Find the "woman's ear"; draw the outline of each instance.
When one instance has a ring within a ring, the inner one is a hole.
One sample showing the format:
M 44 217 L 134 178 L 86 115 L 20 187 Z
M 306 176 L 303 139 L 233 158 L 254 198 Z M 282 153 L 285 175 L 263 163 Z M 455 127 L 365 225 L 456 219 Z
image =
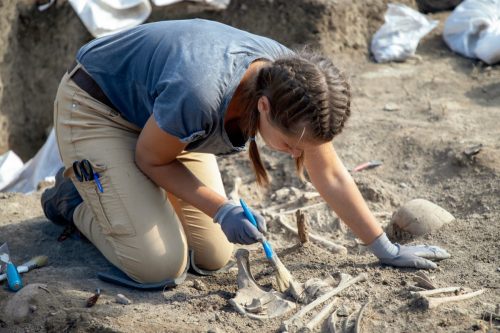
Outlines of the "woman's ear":
M 259 113 L 260 113 L 264 112 L 266 115 L 266 117 L 269 113 L 271 109 L 270 102 L 267 96 L 261 96 L 258 100 L 257 106 Z

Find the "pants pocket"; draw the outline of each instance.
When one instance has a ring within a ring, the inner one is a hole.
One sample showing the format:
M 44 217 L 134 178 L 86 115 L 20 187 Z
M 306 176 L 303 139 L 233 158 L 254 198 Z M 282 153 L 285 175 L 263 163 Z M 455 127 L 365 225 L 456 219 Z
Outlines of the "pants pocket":
M 72 180 L 86 204 L 91 208 L 95 218 L 101 227 L 103 234 L 112 236 L 116 235 L 125 236 L 136 236 L 136 231 L 129 219 L 124 219 L 122 215 L 113 211 L 122 205 L 118 194 L 114 193 L 110 178 L 108 174 L 106 166 L 99 164 L 91 163 L 94 171 L 98 176 L 98 180 L 103 190 L 101 193 L 96 180 L 85 181 L 79 181 L 70 167 Z

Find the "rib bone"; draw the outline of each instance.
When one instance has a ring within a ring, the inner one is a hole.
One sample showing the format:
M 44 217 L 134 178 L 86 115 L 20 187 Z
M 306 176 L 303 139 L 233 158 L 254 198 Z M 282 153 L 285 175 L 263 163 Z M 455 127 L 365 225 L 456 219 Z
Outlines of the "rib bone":
M 325 319 L 326 319 L 331 312 L 337 301 L 337 299 L 334 299 L 333 301 L 323 307 L 323 309 L 309 321 L 305 327 L 306 330 L 313 331 L 315 327 L 319 324 Z
M 412 294 L 410 295 L 423 296 L 427 296 L 432 295 L 449 292 L 454 292 L 458 291 L 462 289 L 461 287 L 447 287 L 445 288 L 441 288 L 429 290 L 413 292 L 409 292 Z
M 342 274 L 341 279 L 338 286 L 332 290 L 305 306 L 293 316 L 289 319 L 283 322 L 282 328 L 288 332 L 289 327 L 294 324 L 294 322 L 298 321 L 308 312 L 318 305 L 326 301 L 339 293 L 350 286 L 358 282 L 366 280 L 366 274 L 363 273 L 351 279 L 346 279 L 346 276 Z
M 358 313 L 355 324 L 355 333 L 361 333 L 361 327 L 362 317 L 366 307 L 367 306 L 369 302 L 366 302 L 361 308 Z
M 435 308 L 440 305 L 444 303 L 453 302 L 457 301 L 464 300 L 477 296 L 481 294 L 486 290 L 482 289 L 481 289 L 474 292 L 472 292 L 455 296 L 443 297 L 429 297 L 423 296 L 423 299 L 427 308 L 430 309 Z
M 328 332 L 331 333 L 337 333 L 337 322 L 338 320 L 337 315 L 338 307 L 330 316 L 328 320 Z

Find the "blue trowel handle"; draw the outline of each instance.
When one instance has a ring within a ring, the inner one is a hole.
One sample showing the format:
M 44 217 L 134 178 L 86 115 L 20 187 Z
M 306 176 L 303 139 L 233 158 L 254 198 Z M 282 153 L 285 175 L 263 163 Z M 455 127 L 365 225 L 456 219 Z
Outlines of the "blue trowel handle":
M 7 278 L 8 287 L 13 291 L 17 291 L 21 289 L 23 285 L 21 278 L 15 266 L 12 262 L 8 262 L 7 264 L 7 268 L 6 272 Z
M 253 215 L 243 199 L 240 199 L 240 203 L 243 209 L 245 215 L 253 225 L 257 228 L 258 228 L 257 223 Z M 266 256 L 269 260 L 273 258 L 273 251 L 270 244 L 267 241 L 263 240 L 262 243 Z

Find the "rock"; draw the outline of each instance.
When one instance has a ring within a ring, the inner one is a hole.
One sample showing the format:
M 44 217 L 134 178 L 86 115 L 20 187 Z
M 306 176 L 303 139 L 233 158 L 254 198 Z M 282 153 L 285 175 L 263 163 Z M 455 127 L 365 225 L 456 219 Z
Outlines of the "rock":
M 6 318 L 8 318 L 15 323 L 21 323 L 29 320 L 30 315 L 36 311 L 38 302 L 47 296 L 47 291 L 41 288 L 48 288 L 43 284 L 29 284 L 14 294 L 11 299 L 8 300 L 3 310 Z
M 399 105 L 398 105 L 394 103 L 388 103 L 384 106 L 383 110 L 386 111 L 396 111 L 400 109 Z
M 414 199 L 403 205 L 393 216 L 387 230 L 388 235 L 394 237 L 398 238 L 402 232 L 408 233 L 414 236 L 419 236 L 427 234 L 437 230 L 446 224 L 455 220 L 454 216 L 439 206 L 424 199 Z
M 199 280 L 194 280 L 193 284 L 193 288 L 194 288 L 200 291 L 206 291 L 207 289 L 206 285 L 201 281 Z
M 127 305 L 128 305 L 132 303 L 132 301 L 122 294 L 117 294 L 115 298 L 115 301 L 120 304 Z

